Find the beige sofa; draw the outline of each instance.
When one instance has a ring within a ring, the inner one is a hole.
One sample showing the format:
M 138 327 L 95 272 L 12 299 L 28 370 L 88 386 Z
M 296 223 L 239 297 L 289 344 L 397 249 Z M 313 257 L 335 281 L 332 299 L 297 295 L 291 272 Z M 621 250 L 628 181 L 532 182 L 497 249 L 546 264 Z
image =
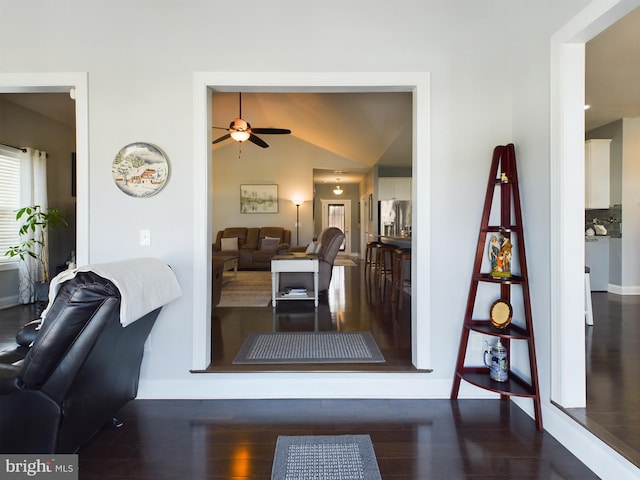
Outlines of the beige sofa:
M 291 231 L 280 227 L 257 227 L 253 228 L 241 227 L 230 227 L 218 232 L 213 247 L 213 256 L 238 255 L 238 269 L 243 270 L 270 270 L 272 256 L 278 254 L 287 253 L 290 247 Z

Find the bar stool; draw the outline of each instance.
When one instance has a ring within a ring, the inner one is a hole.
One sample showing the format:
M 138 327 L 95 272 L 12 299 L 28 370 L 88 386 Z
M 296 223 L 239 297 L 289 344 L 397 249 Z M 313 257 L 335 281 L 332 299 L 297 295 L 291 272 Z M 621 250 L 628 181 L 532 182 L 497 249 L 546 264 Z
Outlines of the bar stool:
M 370 277 L 372 268 L 375 266 L 377 255 L 377 249 L 382 243 L 374 241 L 368 243 L 366 247 L 365 256 L 365 276 L 369 274 L 369 279 Z
M 393 257 L 392 288 L 391 301 L 398 303 L 398 307 L 401 311 L 403 307 L 404 287 L 411 284 L 410 280 L 405 280 L 405 276 L 407 271 L 407 262 L 409 262 L 409 270 L 410 272 L 411 248 L 399 248 L 394 250 Z
M 376 280 L 383 289 L 384 285 L 387 276 L 392 274 L 393 268 L 393 253 L 397 247 L 385 244 L 380 244 L 376 250 L 376 261 L 375 265 L 376 271 Z

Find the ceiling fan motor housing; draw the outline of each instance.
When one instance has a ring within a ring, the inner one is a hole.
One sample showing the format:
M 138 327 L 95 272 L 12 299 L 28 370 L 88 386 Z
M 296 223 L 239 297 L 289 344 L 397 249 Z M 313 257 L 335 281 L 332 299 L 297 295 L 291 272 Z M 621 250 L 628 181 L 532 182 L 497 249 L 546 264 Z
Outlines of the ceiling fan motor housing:
M 245 131 L 251 128 L 249 124 L 247 122 L 240 118 L 236 118 L 230 125 L 230 129 L 232 130 L 241 131 Z

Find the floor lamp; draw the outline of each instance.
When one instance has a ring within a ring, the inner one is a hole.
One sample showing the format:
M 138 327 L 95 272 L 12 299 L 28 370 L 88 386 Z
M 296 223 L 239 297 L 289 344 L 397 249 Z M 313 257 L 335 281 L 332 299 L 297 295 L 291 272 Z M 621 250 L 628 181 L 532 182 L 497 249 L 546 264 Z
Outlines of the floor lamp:
M 299 209 L 300 205 L 304 202 L 300 199 L 293 199 L 292 201 L 296 206 L 296 221 L 295 225 L 296 229 L 296 246 L 299 246 Z

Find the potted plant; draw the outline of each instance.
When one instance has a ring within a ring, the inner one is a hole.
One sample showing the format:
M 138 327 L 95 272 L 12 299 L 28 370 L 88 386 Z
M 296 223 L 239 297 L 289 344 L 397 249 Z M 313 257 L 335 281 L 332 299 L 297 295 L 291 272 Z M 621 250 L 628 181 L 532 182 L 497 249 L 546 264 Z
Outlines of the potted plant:
M 68 223 L 57 209 L 53 208 L 42 209 L 40 205 L 33 205 L 21 208 L 16 213 L 16 221 L 23 221 L 19 231 L 21 237 L 27 237 L 19 244 L 11 247 L 5 252 L 5 256 L 12 257 L 19 257 L 22 261 L 28 256 L 34 258 L 38 262 L 39 272 L 39 278 L 35 276 L 34 283 L 48 285 L 49 279 L 49 270 L 47 250 L 47 230 L 52 228 L 63 227 L 67 227 Z M 42 299 L 41 295 L 36 294 L 36 300 Z M 44 297 L 46 300 L 46 290 Z

